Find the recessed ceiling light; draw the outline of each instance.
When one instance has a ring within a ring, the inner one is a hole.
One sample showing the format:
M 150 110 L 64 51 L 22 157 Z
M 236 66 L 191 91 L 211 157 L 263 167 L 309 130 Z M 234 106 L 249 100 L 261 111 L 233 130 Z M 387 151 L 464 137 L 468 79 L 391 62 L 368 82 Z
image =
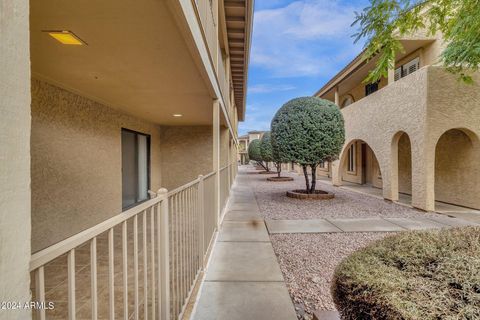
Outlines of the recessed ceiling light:
M 181 117 L 184 115 L 182 114 L 173 114 L 173 117 Z
M 63 30 L 65 31 L 43 31 L 46 32 L 52 37 L 61 43 L 67 45 L 85 45 L 87 44 L 72 32 Z

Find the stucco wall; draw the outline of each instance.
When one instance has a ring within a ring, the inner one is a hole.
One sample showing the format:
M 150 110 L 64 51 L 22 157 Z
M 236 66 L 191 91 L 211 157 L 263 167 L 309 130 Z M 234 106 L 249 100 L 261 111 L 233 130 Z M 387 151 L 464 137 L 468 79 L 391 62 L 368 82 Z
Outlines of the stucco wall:
M 480 208 L 480 166 L 474 164 L 480 159 L 475 148 L 472 152 L 461 151 L 467 147 L 460 139 L 456 148 L 459 155 L 463 153 L 462 160 L 454 159 L 452 154 L 448 155 L 437 154 L 437 160 L 444 162 L 457 161 L 457 173 L 451 173 L 449 181 L 436 186 L 435 165 L 435 149 L 442 134 L 453 128 L 460 128 L 469 135 L 470 140 L 475 143 L 480 135 L 480 76 L 475 74 L 476 84 L 468 86 L 458 81 L 455 75 L 450 74 L 440 67 L 426 66 L 418 71 L 351 105 L 342 109 L 346 125 L 346 144 L 342 152 L 341 160 L 334 174 L 334 183 L 340 183 L 341 169 L 345 166 L 348 143 L 357 139 L 365 141 L 370 146 L 377 157 L 382 173 L 384 198 L 398 200 L 398 191 L 412 194 L 412 205 L 425 210 L 434 210 L 434 199 L 476 208 Z M 411 161 L 407 158 L 408 151 L 401 136 L 404 132 L 410 137 Z M 456 150 L 451 142 L 451 148 L 444 149 Z M 408 166 L 407 162 L 411 162 L 411 170 Z M 407 188 L 411 182 L 411 192 Z M 411 172 L 410 176 L 403 173 Z
M 417 158 L 415 159 L 417 164 L 413 169 L 416 179 L 412 182 L 415 192 L 414 205 L 421 208 L 426 206 L 427 198 L 426 192 L 423 187 L 425 176 L 424 169 L 421 164 L 425 162 L 425 134 L 427 69 L 424 68 L 380 90 L 349 106 L 342 109 L 342 113 L 344 117 L 346 126 L 346 143 L 342 152 L 340 163 L 336 170 L 340 170 L 345 167 L 347 146 L 354 140 L 362 140 L 366 142 L 376 156 L 382 173 L 383 191 L 384 197 L 388 199 L 398 199 L 398 171 L 396 167 L 398 161 L 397 154 L 393 156 L 392 143 L 394 136 L 399 132 L 407 132 L 412 139 L 412 149 Z M 341 177 L 341 173 L 333 173 L 335 182 L 336 177 Z
M 459 130 L 450 130 L 441 136 L 437 144 L 435 156 L 435 193 L 436 199 L 449 203 L 458 204 L 470 207 L 480 208 L 480 204 L 478 194 L 480 190 L 480 172 L 478 168 L 480 165 L 480 147 L 478 141 L 473 141 L 463 132 Z
M 211 126 L 162 126 L 161 130 L 162 144 L 161 142 L 162 154 L 162 186 L 170 190 L 196 179 L 201 174 L 206 174 L 212 172 L 213 154 L 213 131 Z
M 411 147 L 409 138 L 406 134 L 402 134 L 398 142 L 398 168 L 399 172 L 398 174 L 399 192 L 402 193 L 411 195 L 412 191 L 412 176 Z
M 30 300 L 29 282 L 30 238 L 30 135 L 30 91 L 29 34 L 29 2 L 25 0 L 2 0 L 0 6 L 0 36 L 2 43 L 0 47 L 0 69 L 2 73 L 0 77 L 0 172 L 0 301 L 15 301 L 26 302 Z M 27 310 L 0 310 L 0 319 L 11 320 L 29 319 L 31 312 Z
M 230 153 L 229 140 L 229 129 L 226 127 L 220 127 L 220 167 L 227 165 L 229 160 L 231 161 L 229 151 Z
M 474 74 L 475 85 L 466 85 L 458 80 L 456 76 L 449 73 L 439 67 L 431 67 L 428 76 L 428 124 L 429 152 L 438 156 L 437 161 L 440 167 L 453 167 L 447 163 L 457 162 L 457 169 L 454 169 L 456 173 L 450 171 L 451 179 L 445 180 L 442 176 L 441 171 L 435 169 L 433 162 L 429 167 L 430 176 L 435 187 L 433 192 L 438 200 L 459 204 L 480 209 L 480 164 L 480 159 L 478 148 L 478 142 L 480 135 L 480 73 Z M 463 135 L 452 135 L 441 137 L 444 133 L 453 128 L 461 128 L 469 137 L 472 145 L 468 147 Z M 440 149 L 436 155 L 437 141 L 441 141 Z M 437 181 L 441 182 L 437 187 Z
M 362 82 L 361 81 L 358 85 L 340 97 L 340 107 L 347 96 L 350 95 L 354 98 L 354 101 L 357 101 L 365 97 L 365 88 L 366 84 Z M 379 84 L 378 89 L 379 90 L 384 87 L 388 84 L 388 79 L 382 77 L 380 80 Z
M 32 251 L 34 252 L 53 244 L 122 212 L 121 128 L 126 128 L 151 135 L 151 182 L 150 189 L 157 190 L 160 186 L 160 127 L 121 113 L 101 104 L 38 80 L 32 80 L 32 135 L 31 140 L 32 176 Z

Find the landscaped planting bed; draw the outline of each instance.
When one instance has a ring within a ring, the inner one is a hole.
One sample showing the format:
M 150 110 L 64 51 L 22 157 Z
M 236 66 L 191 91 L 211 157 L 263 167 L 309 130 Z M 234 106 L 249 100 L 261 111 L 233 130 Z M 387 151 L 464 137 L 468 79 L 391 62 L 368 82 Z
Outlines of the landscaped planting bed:
M 300 319 L 311 319 L 313 312 L 317 310 L 335 310 L 335 306 L 330 292 L 334 271 L 340 261 L 356 250 L 365 246 L 388 235 L 388 233 L 327 233 L 323 234 L 282 234 L 270 235 L 271 241 L 290 294 L 295 304 L 296 310 Z
M 323 181 L 317 181 L 318 189 L 333 193 L 336 197 L 330 200 L 314 201 L 290 198 L 286 196 L 286 192 L 296 189 L 303 189 L 305 185 L 304 177 L 294 173 L 281 172 L 283 176 L 294 177 L 294 181 L 279 183 L 271 183 L 261 176 L 252 175 L 252 183 L 260 210 L 263 217 L 269 219 L 307 219 L 330 218 L 354 218 L 377 217 L 434 217 L 439 215 L 424 212 L 394 203 L 340 188 L 335 188 L 330 184 Z
M 344 319 L 380 319 L 384 320 L 417 319 L 480 319 L 480 227 L 470 227 L 466 228 L 403 233 L 386 238 L 355 253 L 342 262 L 336 270 L 332 290 L 335 302 Z

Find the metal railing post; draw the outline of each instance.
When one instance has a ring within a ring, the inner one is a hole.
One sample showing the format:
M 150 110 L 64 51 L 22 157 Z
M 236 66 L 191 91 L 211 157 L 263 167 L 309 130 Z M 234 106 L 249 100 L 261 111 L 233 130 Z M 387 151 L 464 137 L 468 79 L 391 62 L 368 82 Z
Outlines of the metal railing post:
M 158 213 L 157 221 L 158 239 L 159 261 L 158 272 L 159 270 L 158 279 L 158 289 L 160 294 L 158 298 L 159 308 L 159 316 L 161 320 L 170 320 L 170 292 L 169 288 L 170 284 L 169 275 L 169 218 L 168 195 L 168 189 L 162 188 L 158 190 L 158 194 L 161 198 L 160 209 Z
M 205 268 L 204 258 L 205 250 L 205 245 L 204 218 L 205 214 L 204 205 L 204 179 L 203 175 L 199 175 L 198 180 L 199 178 L 198 193 L 199 218 L 199 226 L 200 230 L 199 235 L 200 239 L 199 240 L 200 249 L 199 260 L 200 258 L 199 265 L 201 266 L 202 270 Z

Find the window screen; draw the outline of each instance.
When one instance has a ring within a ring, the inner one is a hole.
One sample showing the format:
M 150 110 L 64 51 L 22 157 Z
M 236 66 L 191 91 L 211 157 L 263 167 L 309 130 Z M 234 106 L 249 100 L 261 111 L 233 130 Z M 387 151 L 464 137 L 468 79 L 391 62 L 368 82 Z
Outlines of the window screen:
M 149 165 L 150 143 L 150 137 L 147 135 L 125 129 L 122 129 L 122 208 L 125 209 L 132 207 L 139 203 L 148 199 L 149 179 Z

